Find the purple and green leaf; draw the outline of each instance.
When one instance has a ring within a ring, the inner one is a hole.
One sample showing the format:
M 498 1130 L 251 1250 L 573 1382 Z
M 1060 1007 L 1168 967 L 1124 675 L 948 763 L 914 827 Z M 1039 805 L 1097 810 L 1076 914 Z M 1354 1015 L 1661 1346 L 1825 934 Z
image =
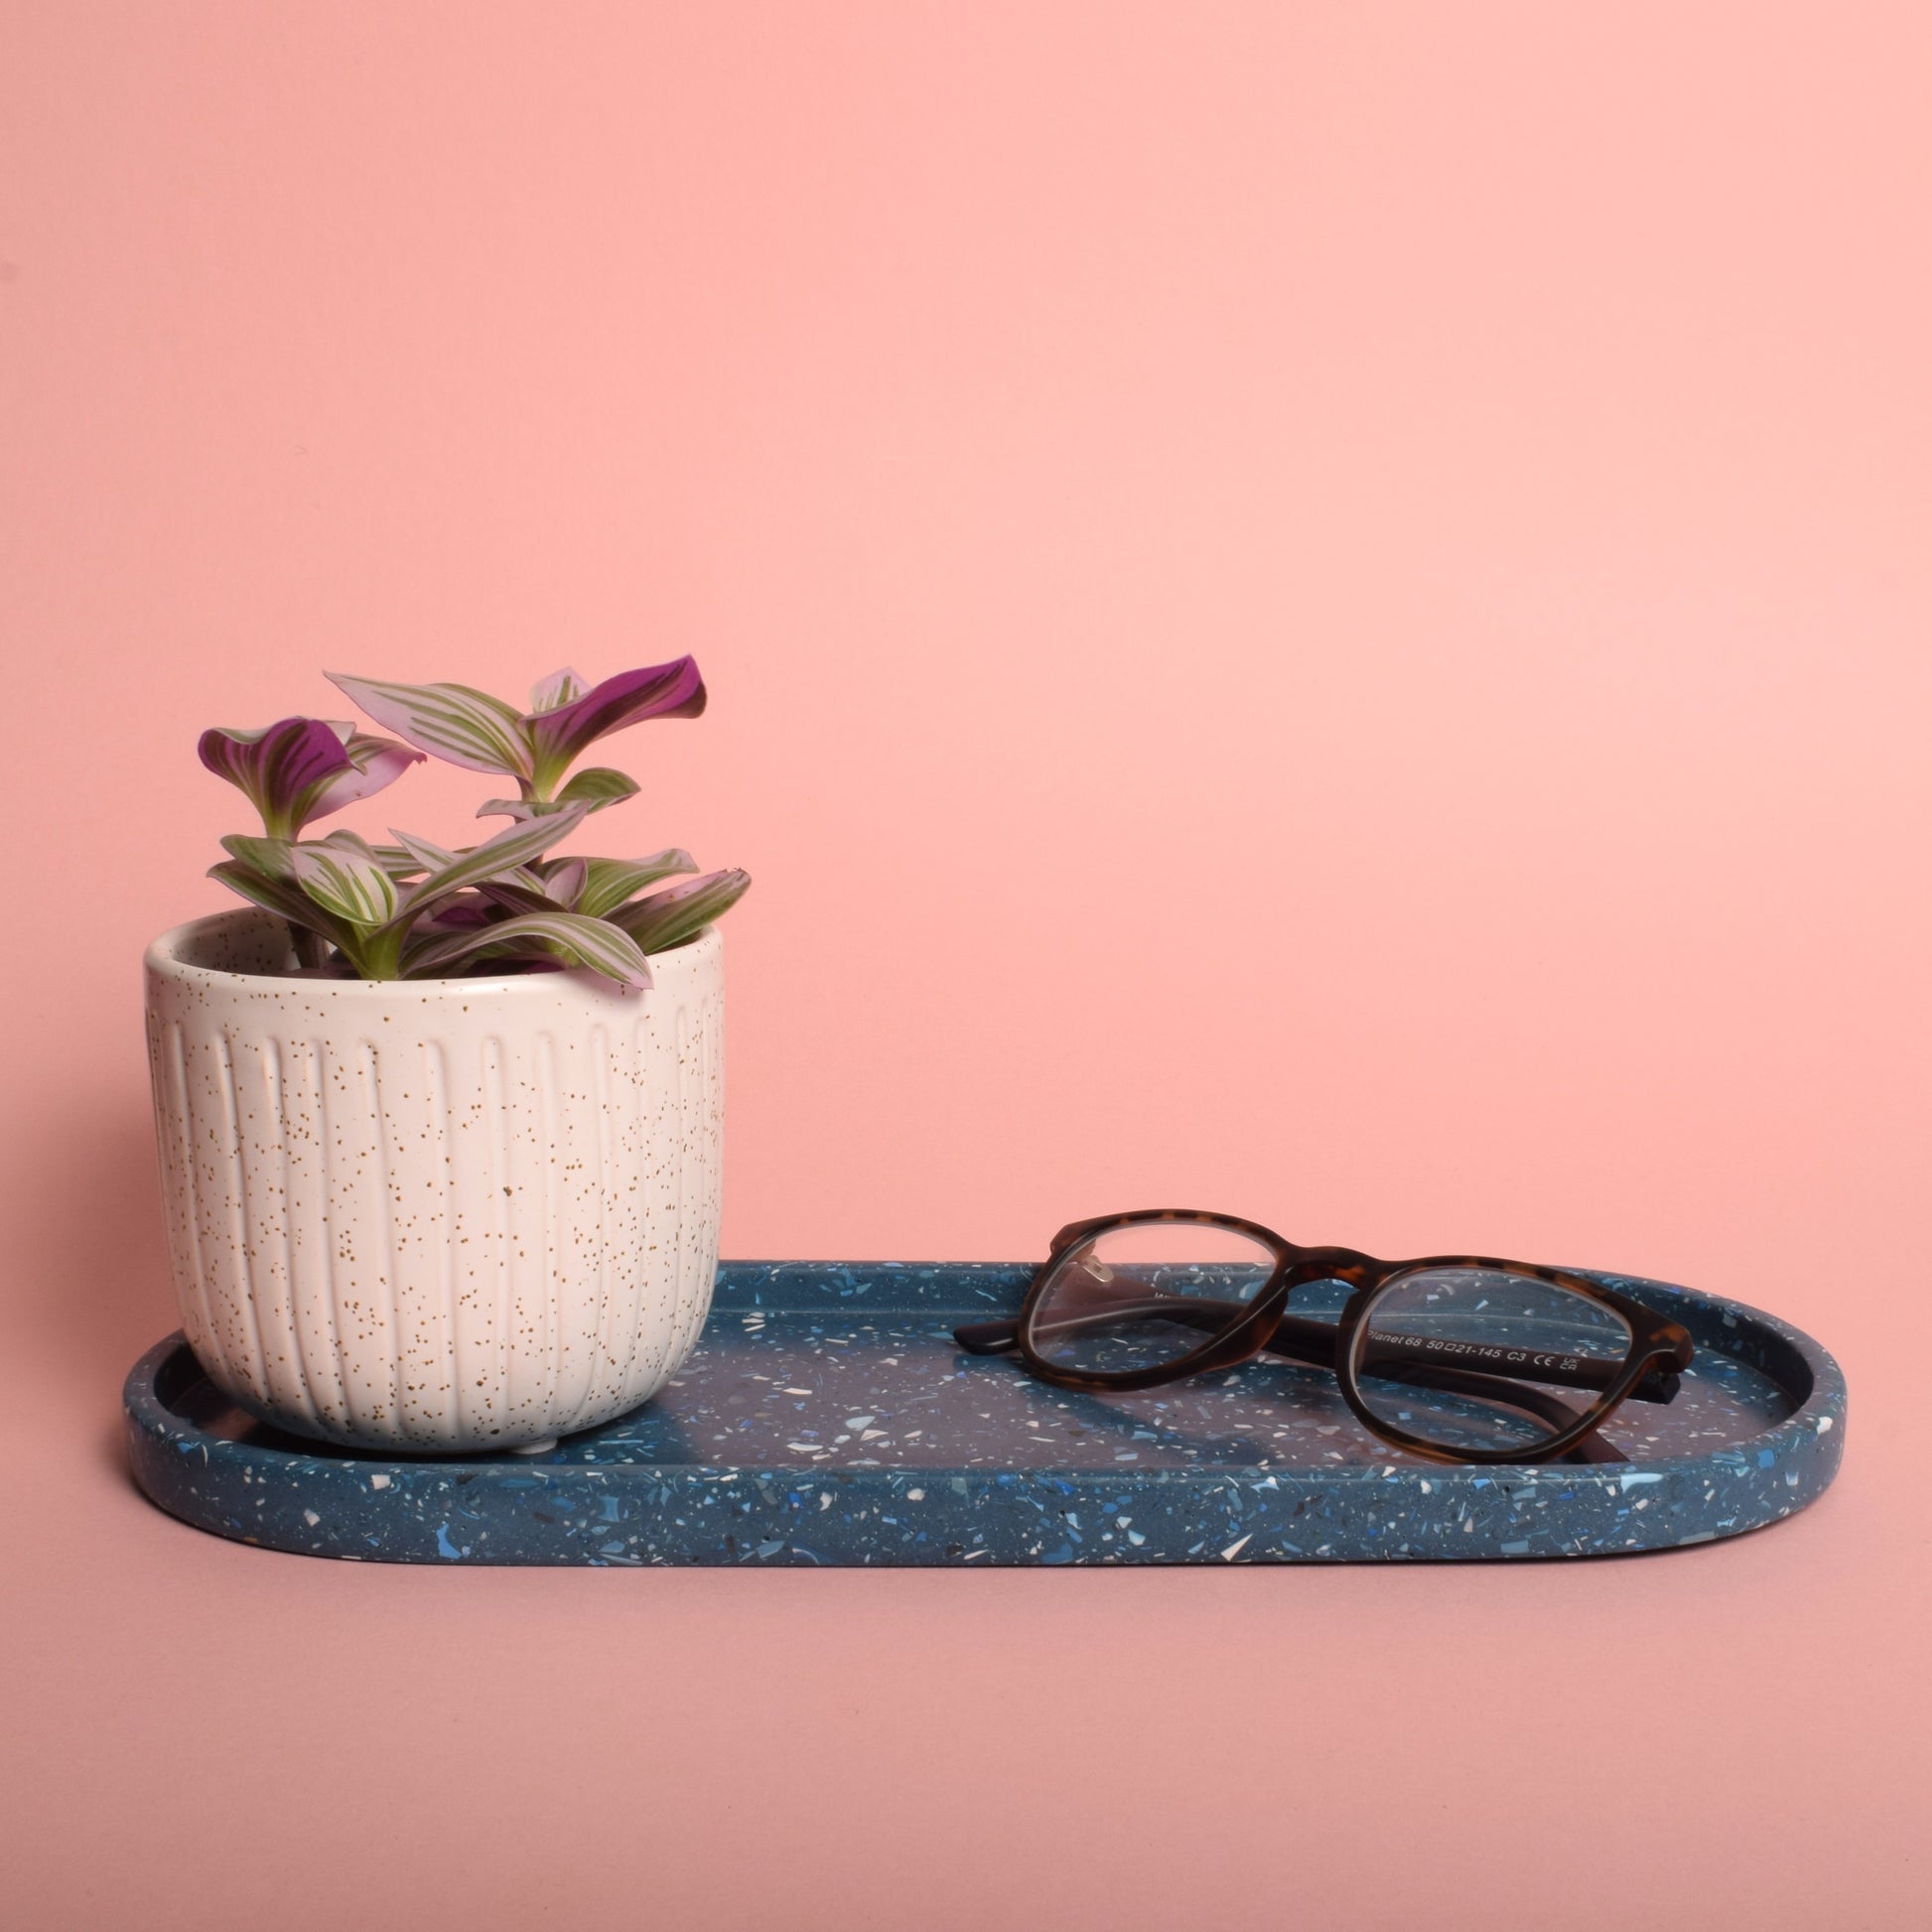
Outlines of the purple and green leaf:
M 691 941 L 742 897 L 752 882 L 743 870 L 719 871 L 621 906 L 607 915 L 609 921 L 621 927 L 646 954 L 667 951 Z
M 391 828 L 391 836 L 396 842 L 395 850 L 404 856 L 416 872 L 433 873 L 454 864 L 460 855 L 456 852 L 438 845 L 419 836 Z
M 539 799 L 549 795 L 575 759 L 595 741 L 624 727 L 656 717 L 695 717 L 704 710 L 707 695 L 695 661 L 687 655 L 671 662 L 617 674 L 577 697 L 552 708 L 533 711 L 521 720 L 535 764 L 529 776 Z M 537 688 L 544 693 L 574 673 L 560 673 Z
M 284 839 L 231 833 L 219 842 L 232 859 L 258 873 L 277 879 L 292 879 L 294 875 L 290 855 L 293 849 L 292 842 Z
M 410 912 L 445 895 L 511 873 L 544 855 L 548 848 L 573 832 L 587 814 L 588 807 L 577 805 L 539 819 L 517 822 L 472 850 L 449 858 L 448 863 L 433 868 L 403 897 L 402 911 Z M 399 832 L 391 834 L 408 850 L 415 843 Z
M 586 880 L 574 903 L 578 910 L 594 916 L 611 916 L 619 907 L 661 879 L 683 873 L 694 873 L 697 867 L 688 852 L 672 847 L 642 860 L 626 861 L 605 858 L 588 859 Z
M 477 811 L 477 817 L 503 816 L 526 819 L 554 813 L 574 803 L 585 802 L 593 812 L 605 809 L 638 793 L 638 784 L 622 773 L 607 767 L 588 767 L 565 783 L 554 800 L 497 797 L 485 801 Z
M 205 766 L 242 789 L 259 811 L 266 836 L 293 839 L 308 821 L 383 789 L 423 755 L 389 741 L 356 733 L 351 726 L 295 716 L 258 731 L 210 729 L 200 738 L 198 752 Z
M 290 853 L 295 882 L 309 899 L 355 928 L 372 930 L 386 925 L 397 913 L 398 897 L 395 884 L 365 844 L 358 853 L 345 841 L 296 845 Z
M 587 802 L 593 811 L 605 809 L 636 794 L 639 788 L 635 780 L 613 768 L 593 766 L 574 773 L 557 794 L 559 803 Z
M 230 860 L 213 866 L 207 874 L 251 902 L 281 917 L 292 926 L 314 932 L 345 953 L 354 948 L 356 936 L 352 928 L 310 899 L 292 878 L 280 878 L 259 872 L 245 863 Z
M 482 897 L 508 915 L 534 914 L 570 908 L 562 906 L 535 883 L 526 872 L 485 882 L 476 889 Z
M 446 974 L 453 968 L 500 958 L 548 959 L 598 972 L 623 985 L 641 989 L 650 986 L 649 968 L 640 949 L 623 931 L 607 921 L 557 909 L 545 912 L 520 915 L 471 931 L 441 935 L 404 952 L 405 971 L 414 978 Z
M 567 910 L 581 910 L 580 900 L 587 879 L 588 861 L 580 856 L 561 860 L 545 861 L 538 872 L 544 893 L 555 903 Z
M 400 885 L 425 869 L 423 863 L 399 845 L 378 845 L 370 848 L 378 862 Z
M 372 718 L 410 744 L 454 763 L 476 770 L 508 773 L 526 781 L 533 776 L 532 746 L 522 718 L 506 703 L 471 687 L 450 683 L 407 685 L 327 673 L 331 681 Z
M 352 767 L 329 780 L 307 811 L 305 822 L 334 812 L 349 804 L 374 795 L 399 778 L 410 765 L 426 761 L 424 754 L 398 742 L 359 732 L 346 724 L 325 721 L 339 736 Z
M 463 893 L 439 905 L 412 928 L 411 940 L 445 930 L 471 929 L 488 924 L 497 916 L 489 900 L 480 891 Z
M 529 715 L 533 716 L 559 709 L 583 697 L 590 688 L 587 681 L 574 669 L 567 667 L 552 674 L 534 686 L 530 694 Z

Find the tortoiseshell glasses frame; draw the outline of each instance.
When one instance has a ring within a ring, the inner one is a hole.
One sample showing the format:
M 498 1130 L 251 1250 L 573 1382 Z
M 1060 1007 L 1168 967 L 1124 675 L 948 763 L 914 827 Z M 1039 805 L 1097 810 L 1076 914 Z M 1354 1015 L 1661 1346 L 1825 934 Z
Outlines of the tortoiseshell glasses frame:
M 1128 1393 L 1242 1364 L 1263 1353 L 1331 1372 L 1351 1413 L 1381 1441 L 1418 1456 L 1445 1463 L 1521 1463 L 1554 1460 L 1620 1461 L 1626 1458 L 1596 1433 L 1625 1400 L 1669 1403 L 1693 1357 L 1692 1338 L 1681 1325 L 1581 1274 L 1557 1268 L 1462 1254 L 1388 1262 L 1341 1246 L 1304 1247 L 1244 1218 L 1193 1210 L 1156 1209 L 1084 1220 L 1060 1229 L 1015 1319 L 963 1325 L 953 1332 L 961 1348 L 984 1355 L 1017 1351 L 1032 1374 L 1057 1386 L 1096 1393 Z M 1253 1293 L 1233 1301 L 1159 1295 L 1133 1303 L 1096 1303 L 1088 1314 L 1055 1312 L 1052 1335 L 1145 1315 L 1201 1331 L 1200 1344 L 1156 1365 L 1105 1370 L 1082 1368 L 1051 1359 L 1043 1349 L 1042 1310 L 1069 1268 L 1108 1234 L 1163 1223 L 1187 1224 L 1242 1238 L 1273 1256 L 1272 1270 Z M 1521 1277 L 1579 1296 L 1617 1318 L 1630 1334 L 1629 1352 L 1615 1359 L 1539 1354 L 1463 1341 L 1445 1343 L 1367 1326 L 1364 1316 L 1389 1285 L 1443 1271 Z M 1375 1410 L 1364 1397 L 1359 1376 L 1365 1365 L 1373 1378 L 1473 1400 L 1534 1418 L 1549 1434 L 1530 1447 L 1451 1447 L 1415 1434 Z M 1351 1290 L 1335 1321 L 1289 1314 L 1289 1300 L 1298 1288 L 1331 1280 Z M 1586 1391 L 1593 1398 L 1580 1410 L 1546 1392 L 1549 1385 Z

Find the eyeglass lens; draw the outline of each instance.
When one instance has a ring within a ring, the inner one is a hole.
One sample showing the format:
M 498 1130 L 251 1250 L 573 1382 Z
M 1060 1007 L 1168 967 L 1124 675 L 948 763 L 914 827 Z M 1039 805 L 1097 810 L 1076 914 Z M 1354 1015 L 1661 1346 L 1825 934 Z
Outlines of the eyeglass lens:
M 1188 1223 L 1152 1222 L 1107 1230 L 1062 1259 L 1042 1288 L 1030 1332 L 1034 1348 L 1052 1366 L 1084 1374 L 1125 1374 L 1166 1366 L 1195 1351 L 1237 1323 L 1275 1271 L 1275 1256 L 1267 1246 L 1233 1230 Z
M 1356 1383 L 1364 1405 L 1378 1421 L 1448 1450 L 1506 1449 L 1533 1451 L 1599 1407 L 1605 1390 L 1627 1363 L 1633 1346 L 1631 1330 L 1614 1310 L 1559 1285 L 1499 1270 L 1437 1266 L 1396 1276 L 1381 1288 L 1364 1312 L 1355 1343 Z

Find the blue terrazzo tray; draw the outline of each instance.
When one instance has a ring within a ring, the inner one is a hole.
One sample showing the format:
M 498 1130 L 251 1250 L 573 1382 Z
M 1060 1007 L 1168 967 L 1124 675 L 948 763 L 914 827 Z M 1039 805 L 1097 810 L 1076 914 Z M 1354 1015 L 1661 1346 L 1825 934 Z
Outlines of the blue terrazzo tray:
M 212 1534 L 285 1551 L 367 1561 L 587 1566 L 776 1564 L 858 1566 L 1462 1560 L 1605 1555 L 1699 1544 L 1776 1522 L 1809 1504 L 1832 1482 L 1842 1453 L 1847 1390 L 1834 1360 L 1809 1338 L 1764 1313 L 1654 1282 L 1598 1276 L 1684 1323 L 1699 1351 L 1673 1405 L 1628 1404 L 1606 1429 L 1626 1464 L 1452 1467 L 1394 1454 L 1355 1423 L 1328 1376 L 1270 1362 L 1132 1397 L 1094 1397 L 1048 1388 L 1004 1359 L 965 1356 L 949 1339 L 954 1323 L 1017 1309 L 1032 1271 L 1011 1265 L 725 1263 L 703 1340 L 680 1374 L 651 1404 L 537 1457 L 376 1458 L 281 1435 L 246 1418 L 215 1391 L 179 1334 L 155 1346 L 131 1371 L 124 1394 L 131 1467 L 142 1489 L 166 1511 Z

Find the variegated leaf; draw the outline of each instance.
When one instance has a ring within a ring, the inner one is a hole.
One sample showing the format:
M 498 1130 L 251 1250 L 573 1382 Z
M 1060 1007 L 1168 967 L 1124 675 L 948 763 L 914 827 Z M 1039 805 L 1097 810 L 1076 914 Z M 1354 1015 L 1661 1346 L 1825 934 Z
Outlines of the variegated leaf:
M 512 918 L 472 932 L 448 934 L 404 951 L 404 977 L 419 978 L 447 975 L 456 967 L 501 958 L 545 958 L 596 971 L 623 985 L 645 989 L 651 982 L 645 957 L 627 935 L 609 922 L 559 910 Z
M 472 929 L 491 923 L 497 915 L 481 891 L 464 893 L 440 904 L 412 929 L 411 939 L 443 930 Z
M 291 856 L 296 882 L 308 897 L 355 928 L 370 929 L 382 926 L 394 918 L 399 900 L 394 883 L 370 853 L 366 858 L 344 846 L 318 843 L 294 847 Z
M 589 687 L 582 675 L 573 669 L 567 667 L 552 674 L 532 688 L 530 695 L 530 714 L 535 715 L 551 711 L 573 702 L 584 695 Z
M 353 945 L 354 934 L 346 924 L 307 897 L 292 878 L 275 878 L 239 861 L 227 861 L 210 868 L 207 876 L 223 884 L 249 901 L 299 927 L 317 933 L 339 948 L 347 949 Z
M 444 848 L 416 835 L 392 829 L 392 835 L 400 841 L 402 849 L 415 861 L 417 870 L 430 874 L 439 873 L 456 864 L 475 848 L 457 851 Z M 526 909 L 538 909 L 554 902 L 546 891 L 542 878 L 527 866 L 508 870 L 498 882 L 521 892 L 528 902 Z
M 401 906 L 405 914 L 462 888 L 476 886 L 513 872 L 537 858 L 576 829 L 589 809 L 579 804 L 554 814 L 514 824 L 467 853 L 452 856 L 449 863 L 431 870 L 406 896 Z M 406 840 L 397 832 L 398 841 L 407 846 L 423 842 Z
M 377 852 L 361 835 L 347 828 L 338 828 L 319 840 L 304 842 L 311 849 L 323 849 L 372 864 L 380 862 Z
M 397 849 L 409 859 L 417 871 L 434 872 L 454 864 L 460 855 L 456 852 L 417 836 L 391 827 L 391 836 L 397 843 Z
M 294 873 L 291 861 L 292 843 L 284 839 L 235 834 L 222 837 L 220 843 L 233 859 L 254 871 L 275 879 L 293 881 Z
M 332 779 L 356 770 L 347 751 L 326 722 L 294 716 L 260 730 L 209 729 L 201 736 L 197 751 L 206 767 L 242 789 L 256 807 L 268 836 L 293 838 L 312 811 L 313 800 Z
M 693 939 L 741 898 L 752 882 L 744 871 L 732 870 L 714 873 L 623 905 L 608 915 L 611 921 L 621 926 L 646 954 L 670 950 Z
M 619 674 L 558 709 L 528 715 L 521 721 L 534 759 L 532 778 L 538 793 L 549 793 L 574 759 L 594 741 L 623 727 L 654 717 L 695 717 L 705 708 L 706 692 L 694 660 L 687 655 L 671 662 Z
M 543 891 L 553 902 L 565 909 L 580 910 L 579 901 L 587 879 L 588 863 L 583 857 L 572 857 L 557 861 L 546 861 L 540 875 Z
M 481 897 L 492 904 L 512 914 L 532 914 L 568 908 L 562 906 L 535 883 L 523 883 L 529 879 L 528 873 L 517 873 L 501 879 L 485 881 L 476 889 Z
M 498 771 L 529 779 L 533 771 L 532 744 L 522 718 L 505 702 L 470 687 L 449 682 L 415 686 L 328 673 L 332 681 L 376 721 L 411 744 L 459 765 L 482 771 Z
M 556 905 L 569 912 L 568 900 L 555 897 L 545 875 L 554 866 L 573 864 L 572 860 L 539 860 L 530 866 L 517 866 L 493 879 L 484 879 L 478 889 L 489 900 L 514 912 L 548 912 Z M 465 855 L 460 852 L 443 852 L 442 846 L 432 846 L 427 839 L 411 839 L 411 844 L 424 854 L 438 852 L 437 867 L 452 866 Z
M 586 883 L 575 900 L 576 909 L 593 916 L 607 916 L 643 890 L 664 878 L 697 870 L 689 853 L 674 847 L 640 860 L 626 861 L 605 858 L 588 859 Z
M 621 780 L 621 785 L 597 783 L 580 789 L 574 779 L 563 787 L 555 800 L 491 798 L 478 808 L 477 817 L 507 816 L 516 819 L 528 819 L 552 814 L 578 802 L 587 802 L 592 811 L 601 810 L 636 793 L 638 786 L 621 773 L 598 768 L 582 775 L 601 780 Z
M 307 808 L 306 820 L 330 814 L 348 804 L 372 796 L 394 782 L 411 764 L 425 761 L 425 754 L 394 741 L 351 731 L 343 744 L 352 768 L 339 773 L 322 785 Z M 331 721 L 331 730 L 347 729 L 336 726 Z
M 609 767 L 588 767 L 573 774 L 558 793 L 559 803 L 587 801 L 593 811 L 604 809 L 635 794 L 639 789 L 638 783 L 624 773 Z
M 388 846 L 375 846 L 371 848 L 376 860 L 392 878 L 400 883 L 425 870 L 425 864 L 400 845 Z

